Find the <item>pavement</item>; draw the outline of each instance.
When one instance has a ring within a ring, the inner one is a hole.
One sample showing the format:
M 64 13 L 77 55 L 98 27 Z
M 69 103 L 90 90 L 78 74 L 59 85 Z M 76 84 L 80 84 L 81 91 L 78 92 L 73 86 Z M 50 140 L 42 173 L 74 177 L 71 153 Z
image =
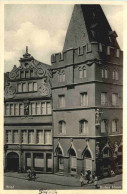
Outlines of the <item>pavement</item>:
M 85 184 L 82 188 L 80 184 L 79 178 L 78 178 L 71 176 L 60 176 L 53 174 L 37 174 L 37 177 L 35 181 L 33 180 L 29 181 L 26 177 L 27 177 L 27 173 L 8 172 L 4 174 L 4 189 L 7 190 L 44 190 L 46 189 L 51 190 L 49 189 L 58 190 L 74 190 L 81 189 L 79 190 L 86 189 L 95 189 L 95 187 L 93 183 L 89 184 Z M 98 181 L 98 189 L 122 189 L 122 176 L 121 174 L 113 177 L 104 178 Z

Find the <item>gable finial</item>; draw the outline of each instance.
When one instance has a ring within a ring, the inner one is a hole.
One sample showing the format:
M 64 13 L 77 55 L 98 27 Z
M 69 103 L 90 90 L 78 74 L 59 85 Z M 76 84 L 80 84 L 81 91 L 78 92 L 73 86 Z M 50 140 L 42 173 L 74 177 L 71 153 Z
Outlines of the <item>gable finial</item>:
M 26 46 L 26 52 L 28 55 L 28 46 Z

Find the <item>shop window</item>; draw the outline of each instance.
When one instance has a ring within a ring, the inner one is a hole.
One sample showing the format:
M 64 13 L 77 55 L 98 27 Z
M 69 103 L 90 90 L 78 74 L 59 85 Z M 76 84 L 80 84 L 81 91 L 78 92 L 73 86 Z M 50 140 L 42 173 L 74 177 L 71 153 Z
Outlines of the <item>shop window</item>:
M 66 134 L 66 122 L 64 121 L 59 121 L 59 133 L 62 134 Z
M 52 164 L 53 166 L 52 161 L 52 154 L 50 153 L 46 153 L 46 170 L 47 172 L 51 172 L 52 170 Z
M 87 92 L 83 93 L 80 94 L 81 98 L 81 106 L 88 106 L 88 97 Z
M 61 108 L 65 107 L 65 95 L 59 95 L 59 107 Z
M 88 121 L 86 120 L 81 120 L 79 123 L 79 130 L 80 134 L 83 134 L 88 135 Z
M 26 170 L 31 168 L 31 155 L 32 154 L 28 153 L 26 155 Z
M 38 170 L 43 171 L 45 166 L 44 154 L 42 153 L 34 153 L 33 157 L 34 161 L 34 166 L 35 170 Z

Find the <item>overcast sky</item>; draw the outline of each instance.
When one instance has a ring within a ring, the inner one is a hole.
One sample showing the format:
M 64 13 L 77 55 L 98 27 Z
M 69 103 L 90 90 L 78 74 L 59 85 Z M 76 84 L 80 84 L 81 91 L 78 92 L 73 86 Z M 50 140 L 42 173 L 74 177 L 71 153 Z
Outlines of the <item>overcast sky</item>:
M 16 5 L 5 5 L 5 72 L 10 71 L 14 65 L 19 66 L 19 60 L 25 52 L 25 47 L 28 46 L 29 48 L 29 53 L 36 59 L 40 61 L 45 63 L 50 64 L 51 54 L 57 52 L 61 52 L 63 47 L 65 37 L 67 29 L 74 5 L 33 5 Z M 117 32 L 118 36 L 117 40 L 122 50 L 123 48 L 123 9 L 123 5 L 102 5 L 105 14 L 113 30 Z

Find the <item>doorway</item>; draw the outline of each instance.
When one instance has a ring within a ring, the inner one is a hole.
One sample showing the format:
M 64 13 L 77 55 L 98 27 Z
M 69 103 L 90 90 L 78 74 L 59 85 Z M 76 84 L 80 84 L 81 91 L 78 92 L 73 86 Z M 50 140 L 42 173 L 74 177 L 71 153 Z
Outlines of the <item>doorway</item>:
M 17 153 L 13 152 L 12 152 L 8 154 L 7 157 L 7 167 L 8 171 L 10 171 L 17 172 L 19 168 L 19 157 Z

